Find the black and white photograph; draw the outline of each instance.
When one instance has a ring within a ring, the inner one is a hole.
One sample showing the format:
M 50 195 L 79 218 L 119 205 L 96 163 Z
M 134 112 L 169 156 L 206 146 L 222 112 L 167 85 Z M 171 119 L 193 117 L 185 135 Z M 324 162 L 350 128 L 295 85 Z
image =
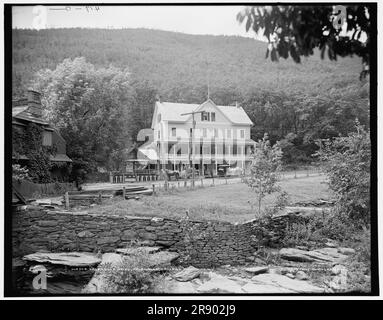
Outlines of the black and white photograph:
M 377 159 L 377 2 L 306 3 L 140 3 L 93 4 L 74 3 L 9 3 L 4 5 L 5 99 L 4 110 L 5 220 L 5 297 L 168 296 L 244 296 L 379 296 L 378 259 Z M 202 314 L 235 315 L 235 305 L 226 305 L 219 310 L 207 305 Z M 165 310 L 158 306 L 146 313 L 160 315 Z

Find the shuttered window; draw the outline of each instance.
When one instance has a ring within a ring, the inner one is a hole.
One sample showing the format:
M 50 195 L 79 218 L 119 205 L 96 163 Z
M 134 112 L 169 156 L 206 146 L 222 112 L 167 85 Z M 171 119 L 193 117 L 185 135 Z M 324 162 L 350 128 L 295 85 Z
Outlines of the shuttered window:
M 43 134 L 43 138 L 42 145 L 45 146 L 52 146 L 52 132 L 48 131 L 44 131 Z

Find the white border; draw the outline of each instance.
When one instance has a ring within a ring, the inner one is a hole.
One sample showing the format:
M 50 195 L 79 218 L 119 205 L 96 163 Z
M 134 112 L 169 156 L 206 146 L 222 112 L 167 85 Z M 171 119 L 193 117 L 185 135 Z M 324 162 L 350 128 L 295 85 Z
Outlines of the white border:
M 88 296 L 68 297 L 39 297 L 17 298 L 4 297 L 4 250 L 4 179 L 4 150 L 2 150 L 0 156 L 0 175 L 1 179 L 0 192 L 0 201 L 1 205 L 0 218 L 0 280 L 0 300 L 100 300 L 154 300 L 152 301 L 173 300 L 225 300 L 314 300 L 382 300 L 382 284 L 383 274 L 382 270 L 383 262 L 382 252 L 383 242 L 380 230 L 383 230 L 383 223 L 378 214 L 378 223 L 379 263 L 380 295 L 376 297 L 372 297 L 358 296 L 354 297 L 346 296 L 241 296 L 237 295 L 233 296 L 155 296 L 127 297 L 115 296 L 111 297 L 105 296 L 92 297 Z M 377 39 L 378 43 L 378 48 L 377 57 L 382 57 L 383 53 L 382 43 L 383 23 L 381 17 L 383 17 L 383 9 L 382 4 L 378 2 L 377 25 L 379 30 Z M 4 98 L 4 67 L 3 63 L 4 59 L 4 32 L 1 32 L 1 44 L 2 48 L 0 56 L 1 62 L 1 89 L 0 94 L 1 104 L 3 104 Z M 377 72 L 378 86 L 378 120 L 383 115 L 379 107 L 382 98 L 380 92 L 382 88 L 379 79 L 383 79 L 382 77 L 383 67 L 378 58 L 378 68 Z M 114 0 L 115 3 L 127 4 L 140 2 L 141 3 L 183 3 L 180 1 L 149 0 L 130 1 Z M 213 0 L 203 1 L 187 0 L 188 3 L 232 3 L 236 1 L 224 0 Z M 382 130 L 378 124 L 378 149 L 376 150 L 382 150 L 383 137 Z M 21 3 L 27 3 L 34 4 L 43 2 L 37 1 L 8 0 L 6 3 L 16 4 Z M 379 151 L 377 152 L 378 176 L 382 178 L 381 159 Z M 84 3 L 84 1 L 64 1 L 50 0 L 49 3 Z M 4 27 L 3 0 L 1 0 L 1 5 L 0 24 Z M 1 125 L 0 136 L 0 145 L 4 147 L 4 129 Z M 378 196 L 378 208 L 383 207 L 383 197 L 379 197 L 379 191 Z M 382 179 L 378 179 L 378 191 L 382 190 L 383 184 Z M 352 1 L 337 1 L 337 3 L 348 2 L 353 2 L 357 3 L 366 2 L 377 2 L 375 1 Z M 4 107 L 0 115 L 1 124 L 4 124 Z M 284 0 L 278 1 L 269 1 L 278 3 L 291 2 Z M 243 2 L 254 4 L 254 1 L 244 0 Z M 324 1 L 317 1 L 307 0 L 303 2 L 326 2 Z M 300 1 L 296 1 L 298 5 Z

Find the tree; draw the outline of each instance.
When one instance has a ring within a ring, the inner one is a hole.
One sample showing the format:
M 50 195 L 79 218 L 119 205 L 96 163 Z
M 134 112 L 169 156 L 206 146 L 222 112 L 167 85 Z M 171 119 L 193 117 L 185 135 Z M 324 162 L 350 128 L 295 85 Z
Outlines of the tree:
M 114 151 L 123 149 L 127 140 L 127 135 L 129 124 L 129 114 L 133 102 L 134 91 L 130 83 L 130 75 L 127 69 L 121 69 L 111 66 L 107 68 L 98 68 L 82 58 L 66 59 L 53 70 L 46 69 L 41 71 L 36 75 L 35 88 L 42 93 L 42 101 L 45 116 L 51 123 L 57 127 L 67 144 L 67 155 L 73 159 L 73 171 L 75 175 L 78 170 L 94 171 L 98 166 L 107 167 L 110 162 L 110 158 Z
M 262 200 L 266 195 L 279 190 L 277 183 L 279 179 L 279 173 L 281 170 L 281 164 L 282 152 L 280 148 L 277 144 L 271 145 L 268 139 L 268 135 L 266 133 L 261 141 L 259 140 L 252 155 L 251 154 L 252 161 L 250 169 L 250 175 L 244 181 L 255 191 L 258 204 L 258 215 L 261 215 L 261 204 Z
M 351 133 L 345 137 L 338 137 L 325 144 L 319 154 L 329 178 L 329 186 L 335 193 L 337 197 L 337 202 L 341 210 L 345 212 L 352 220 L 368 223 L 370 219 L 370 179 L 371 149 L 370 132 L 364 129 L 357 120 L 356 125 L 356 132 Z
M 354 54 L 362 58 L 365 68 L 361 74 L 361 78 L 366 76 L 370 62 L 370 35 L 373 27 L 370 20 L 370 15 L 374 14 L 371 5 L 361 5 L 331 6 L 301 6 L 297 5 L 287 6 L 257 6 L 247 7 L 237 15 L 237 20 L 241 23 L 246 22 L 246 31 L 252 30 L 257 33 L 261 30 L 270 43 L 266 53 L 266 58 L 270 55 L 272 61 L 277 61 L 280 57 L 287 58 L 291 56 L 294 61 L 299 63 L 302 56 L 309 56 L 314 54 L 314 49 L 319 47 L 323 59 L 326 49 L 330 60 L 336 60 L 338 55 L 342 57 Z M 347 25 L 347 34 L 342 33 L 343 18 Z

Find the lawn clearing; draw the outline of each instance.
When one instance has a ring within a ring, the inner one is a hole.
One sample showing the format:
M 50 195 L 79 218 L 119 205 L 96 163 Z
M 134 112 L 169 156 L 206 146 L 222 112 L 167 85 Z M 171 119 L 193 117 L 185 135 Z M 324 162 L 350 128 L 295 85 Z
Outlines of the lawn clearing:
M 203 188 L 199 187 L 194 190 L 181 188 L 172 190 L 168 192 L 161 192 L 155 196 L 146 196 L 139 200 L 124 200 L 120 198 L 116 198 L 106 201 L 101 205 L 89 209 L 89 213 L 106 213 L 122 215 L 141 216 L 152 216 L 172 218 L 178 218 L 185 217 L 187 212 L 191 219 L 202 220 L 220 220 L 232 222 L 243 222 L 256 218 L 256 209 L 254 193 L 245 183 L 234 183 L 236 184 L 221 185 L 213 187 L 208 186 Z M 317 176 L 313 177 L 308 177 L 285 179 L 280 182 L 282 189 L 290 194 L 290 203 L 311 201 L 319 199 L 327 199 L 331 198 L 324 176 Z M 266 196 L 263 201 L 262 208 L 275 204 L 276 194 Z

